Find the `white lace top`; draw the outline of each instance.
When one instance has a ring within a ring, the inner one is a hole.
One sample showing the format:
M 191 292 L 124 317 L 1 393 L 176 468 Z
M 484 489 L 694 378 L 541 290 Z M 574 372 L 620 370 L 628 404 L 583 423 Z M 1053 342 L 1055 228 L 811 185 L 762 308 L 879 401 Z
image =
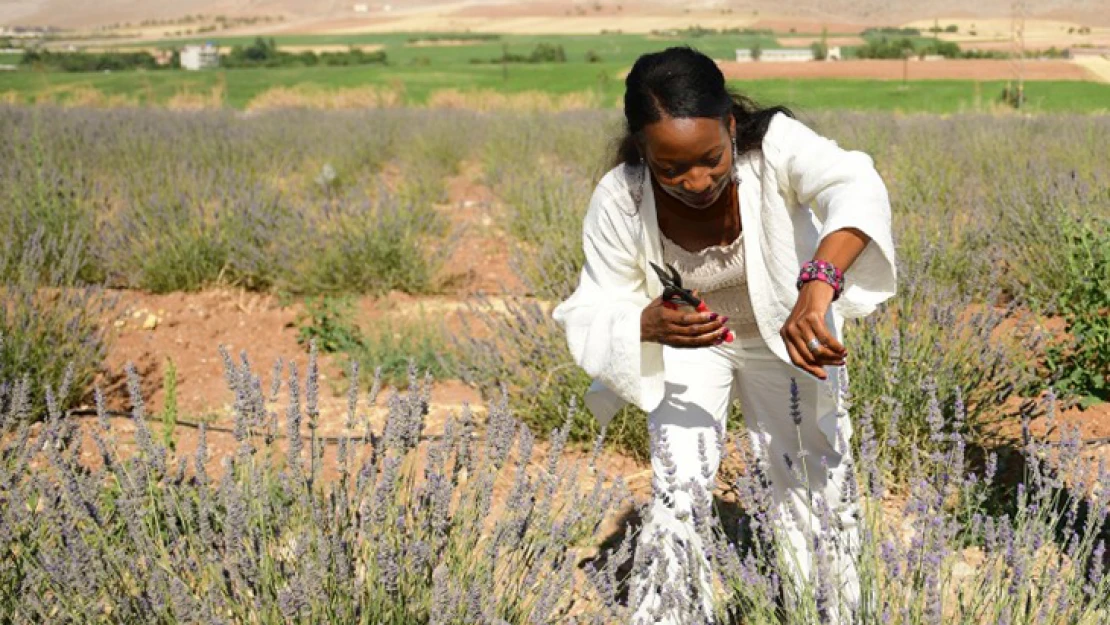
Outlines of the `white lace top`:
M 661 233 L 663 260 L 674 267 L 682 277 L 683 287 L 692 290 L 696 289 L 711 311 L 730 318 L 727 325 L 739 339 L 756 338 L 760 336 L 758 327 L 750 299 L 746 277 L 743 248 L 743 231 L 735 240 L 726 245 L 711 246 L 696 252 L 691 252 L 675 243 Z

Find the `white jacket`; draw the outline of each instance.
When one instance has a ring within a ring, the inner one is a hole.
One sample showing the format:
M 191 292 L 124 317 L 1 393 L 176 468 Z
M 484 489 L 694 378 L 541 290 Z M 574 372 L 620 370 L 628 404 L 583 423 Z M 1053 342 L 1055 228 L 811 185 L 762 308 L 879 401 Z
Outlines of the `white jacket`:
M 748 151 L 735 165 L 741 177 L 738 189 L 748 287 L 760 333 L 770 350 L 787 363 L 791 362 L 779 332 L 797 300 L 796 279 L 802 263 L 812 258 L 821 240 L 832 232 L 849 227 L 861 230 L 872 239 L 845 273 L 845 286 L 840 298 L 831 305 L 825 321 L 836 338 L 841 338 L 843 319 L 866 316 L 896 292 L 896 270 L 888 193 L 868 154 L 844 150 L 791 117 L 780 113 L 771 120 L 760 150 Z M 552 311 L 553 318 L 564 328 L 574 361 L 594 379 L 584 402 L 603 426 L 629 401 L 648 413 L 658 405 L 665 394 L 662 344 L 640 341 L 640 313 L 664 289 L 648 263 L 663 264 L 655 202 L 649 176 L 644 176 L 642 201 L 638 210 L 629 189 L 634 179 L 631 168 L 620 165 L 609 171 L 595 187 L 583 224 L 585 262 L 576 291 Z

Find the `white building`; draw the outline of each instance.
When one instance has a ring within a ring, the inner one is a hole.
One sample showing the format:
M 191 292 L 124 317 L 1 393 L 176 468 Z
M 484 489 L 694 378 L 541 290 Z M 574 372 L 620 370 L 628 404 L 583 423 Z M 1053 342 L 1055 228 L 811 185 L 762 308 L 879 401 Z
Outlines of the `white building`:
M 803 62 L 817 60 L 812 48 L 774 48 L 761 50 L 758 60 L 770 62 Z M 736 49 L 736 62 L 748 62 L 755 61 L 751 49 Z M 828 53 L 825 60 L 838 60 L 842 59 L 840 46 L 828 47 Z
M 211 43 L 207 43 L 203 46 L 195 45 L 188 45 L 183 48 L 180 53 L 180 63 L 182 68 L 188 70 L 199 70 L 219 67 L 219 48 Z
M 369 5 L 364 3 L 353 4 L 353 9 L 355 13 L 369 13 Z

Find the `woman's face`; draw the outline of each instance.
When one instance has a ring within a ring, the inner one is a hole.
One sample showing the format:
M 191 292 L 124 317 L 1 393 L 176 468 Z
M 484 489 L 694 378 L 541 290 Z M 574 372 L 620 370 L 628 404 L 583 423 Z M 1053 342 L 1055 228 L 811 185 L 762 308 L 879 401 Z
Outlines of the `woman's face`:
M 732 147 L 731 139 L 735 124 L 733 119 L 727 127 L 719 119 L 709 118 L 664 118 L 643 128 L 645 159 L 659 185 L 665 192 L 692 209 L 705 210 L 712 206 L 728 186 L 733 168 Z

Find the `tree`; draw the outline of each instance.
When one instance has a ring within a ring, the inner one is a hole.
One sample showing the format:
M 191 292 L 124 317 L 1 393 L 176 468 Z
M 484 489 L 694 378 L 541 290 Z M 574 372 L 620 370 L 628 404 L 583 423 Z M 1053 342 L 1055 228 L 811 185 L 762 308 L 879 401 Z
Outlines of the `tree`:
M 762 47 L 760 43 L 756 42 L 750 50 L 751 56 L 754 61 L 760 61 L 762 54 Z
M 823 27 L 820 40 L 811 44 L 811 48 L 815 60 L 825 61 L 828 58 L 827 27 Z

